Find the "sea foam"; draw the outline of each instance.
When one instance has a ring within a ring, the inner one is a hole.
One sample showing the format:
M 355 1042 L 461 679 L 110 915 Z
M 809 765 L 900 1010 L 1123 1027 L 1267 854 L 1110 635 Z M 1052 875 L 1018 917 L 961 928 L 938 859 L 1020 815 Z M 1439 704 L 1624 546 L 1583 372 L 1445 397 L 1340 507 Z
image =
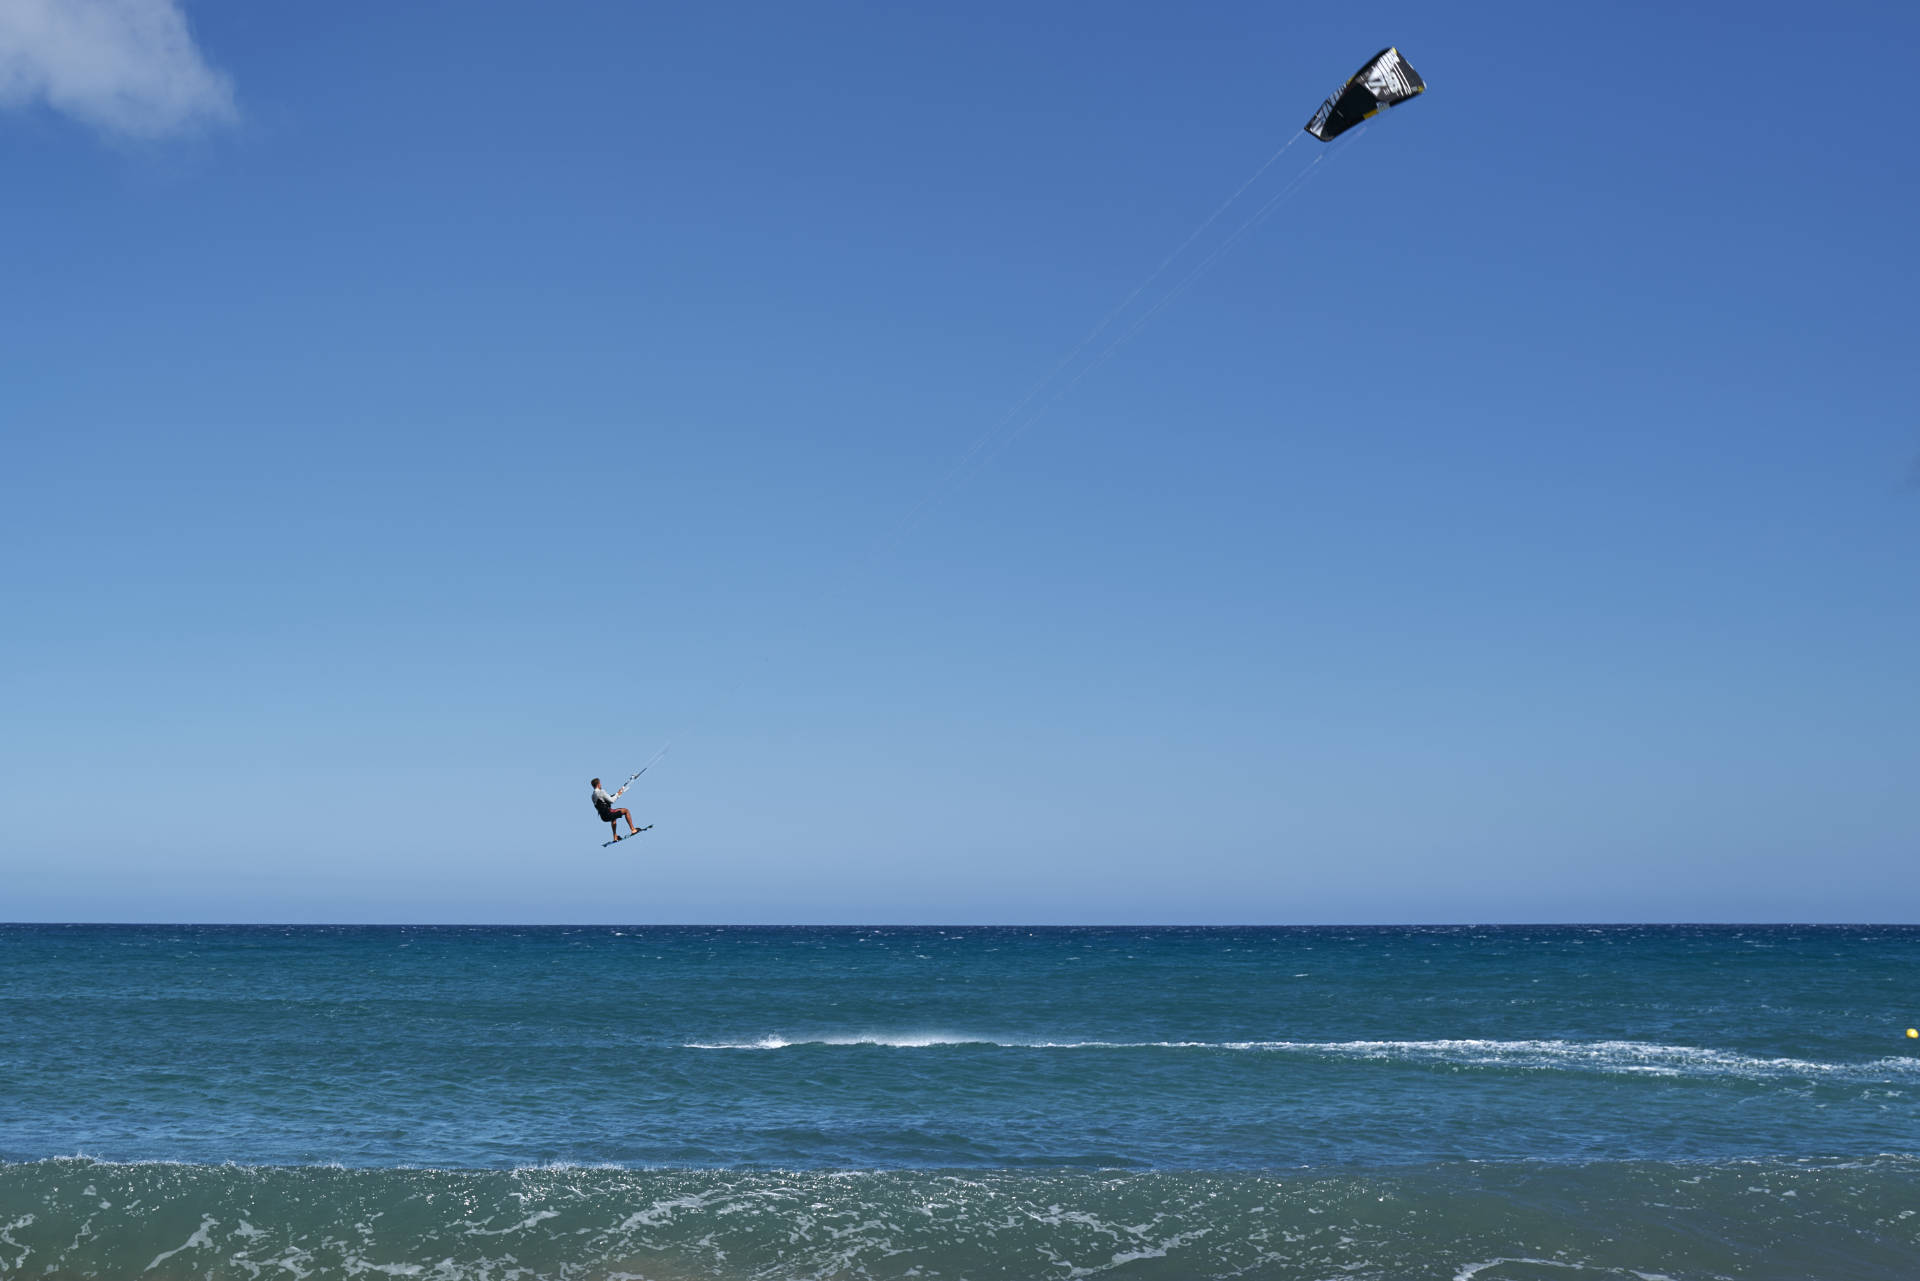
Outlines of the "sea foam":
M 1852 1062 L 1759 1055 L 1719 1048 L 1627 1040 L 1597 1040 L 1452 1038 L 1392 1040 L 1174 1040 L 1030 1039 L 951 1034 L 876 1034 L 767 1036 L 750 1040 L 686 1042 L 685 1049 L 770 1051 L 813 1047 L 915 1049 L 967 1047 L 1043 1051 L 1195 1051 L 1244 1052 L 1471 1067 L 1600 1072 L 1662 1076 L 1728 1076 L 1754 1078 L 1826 1078 L 1889 1083 L 1920 1080 L 1920 1057 L 1884 1056 Z

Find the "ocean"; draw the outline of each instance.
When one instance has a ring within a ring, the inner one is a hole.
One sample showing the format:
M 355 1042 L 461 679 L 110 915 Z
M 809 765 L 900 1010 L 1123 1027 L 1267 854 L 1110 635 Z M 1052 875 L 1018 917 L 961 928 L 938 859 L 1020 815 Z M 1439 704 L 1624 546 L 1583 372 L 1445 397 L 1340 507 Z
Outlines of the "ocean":
M 1263 1278 L 1282 1279 L 1913 1278 L 1920 1275 L 1920 1039 L 1920 927 L 934 928 L 20 926 L 0 927 L 0 1276 L 75 1278 Z

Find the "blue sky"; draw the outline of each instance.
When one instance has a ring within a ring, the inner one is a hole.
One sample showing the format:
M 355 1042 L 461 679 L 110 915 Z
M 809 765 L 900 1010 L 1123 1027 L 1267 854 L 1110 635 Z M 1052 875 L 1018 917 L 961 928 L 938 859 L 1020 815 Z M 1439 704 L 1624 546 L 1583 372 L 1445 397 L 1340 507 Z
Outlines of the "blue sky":
M 103 0 L 66 10 L 25 0 L 0 25 L 0 449 L 0 854 L 3 919 L 486 921 L 939 921 L 1920 920 L 1920 496 L 1913 384 L 1917 103 L 1898 70 L 1920 36 L 1912 5 L 1165 5 L 327 5 Z M 1430 93 L 1329 148 L 1302 138 L 1062 375 L 1047 374 L 1376 49 L 1392 42 L 1427 76 Z M 644 843 L 601 851 L 585 780 L 623 777 L 672 741 L 635 796 Z M 1096 368 L 1085 363 L 1294 179 L 1289 197 Z

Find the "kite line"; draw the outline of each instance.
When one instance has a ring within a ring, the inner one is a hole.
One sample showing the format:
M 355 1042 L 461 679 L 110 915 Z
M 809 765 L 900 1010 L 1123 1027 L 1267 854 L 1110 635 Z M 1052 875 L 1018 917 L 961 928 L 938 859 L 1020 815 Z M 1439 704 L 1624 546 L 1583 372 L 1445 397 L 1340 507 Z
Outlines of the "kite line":
M 1221 204 L 1203 219 L 1173 249 L 995 423 L 971 443 L 933 486 L 868 549 L 869 554 L 896 542 L 914 527 L 921 515 L 952 487 L 977 473 L 1093 369 L 1110 356 L 1119 342 L 1110 345 L 1077 373 L 999 443 L 993 443 L 1068 368 L 1223 215 L 1306 134 L 1294 133 L 1247 177 Z M 1146 313 L 1150 317 L 1169 301 L 1164 297 Z M 1122 336 L 1120 343 L 1139 330 L 1139 321 Z M 991 445 L 991 451 L 973 467 L 976 456 Z
M 642 767 L 627 779 L 613 795 L 613 799 L 617 799 L 639 778 L 662 759 L 667 753 L 671 746 L 671 740 L 666 745 L 662 746 Z

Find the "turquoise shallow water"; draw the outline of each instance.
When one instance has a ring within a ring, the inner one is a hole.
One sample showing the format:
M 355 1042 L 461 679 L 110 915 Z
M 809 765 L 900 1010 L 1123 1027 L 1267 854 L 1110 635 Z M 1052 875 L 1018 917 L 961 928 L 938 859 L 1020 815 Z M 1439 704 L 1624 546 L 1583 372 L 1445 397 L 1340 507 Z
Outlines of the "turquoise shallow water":
M 1920 1018 L 1920 928 L 1624 927 L 1216 930 L 77 927 L 0 927 L 0 1274 L 207 1276 L 843 1276 L 1520 1277 L 1576 1275 L 1910 1277 L 1920 1270 L 1920 1056 L 1900 1033 Z

